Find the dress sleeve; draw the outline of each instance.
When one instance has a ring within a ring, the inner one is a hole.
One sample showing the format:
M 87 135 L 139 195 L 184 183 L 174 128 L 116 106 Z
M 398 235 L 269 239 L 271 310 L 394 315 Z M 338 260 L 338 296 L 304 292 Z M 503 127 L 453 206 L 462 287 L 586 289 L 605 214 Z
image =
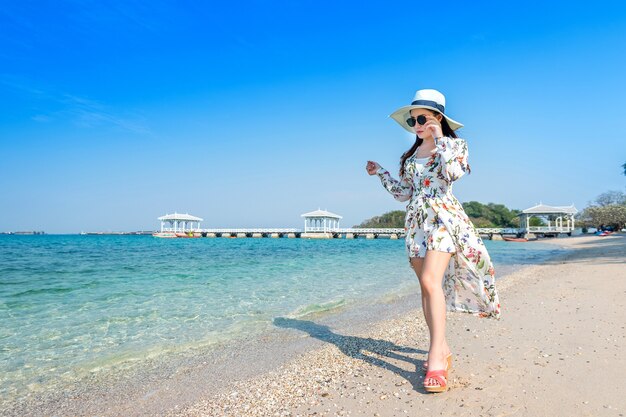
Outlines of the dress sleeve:
M 413 183 L 411 180 L 404 177 L 399 180 L 394 179 L 388 171 L 381 167 L 380 167 L 377 172 L 383 186 L 386 188 L 389 193 L 391 193 L 396 200 L 401 202 L 409 200 L 412 196 L 414 189 Z
M 452 138 L 445 136 L 438 139 L 436 143 L 437 152 L 440 156 L 442 167 L 442 172 L 446 180 L 450 183 L 456 181 L 466 173 L 470 173 L 471 171 L 468 162 L 468 150 L 467 143 L 464 139 L 458 138 Z

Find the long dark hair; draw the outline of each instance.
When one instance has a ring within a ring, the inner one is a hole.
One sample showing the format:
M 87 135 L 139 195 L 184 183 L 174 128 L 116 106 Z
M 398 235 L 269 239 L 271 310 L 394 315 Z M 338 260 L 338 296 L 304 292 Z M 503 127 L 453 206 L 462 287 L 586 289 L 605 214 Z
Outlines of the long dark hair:
M 405 162 L 409 157 L 415 153 L 418 147 L 422 144 L 423 140 L 416 134 L 416 140 L 412 147 L 403 154 L 400 161 L 400 177 L 403 177 L 405 172 L 404 167 Z M 442 130 L 443 135 L 448 137 L 457 138 L 457 136 L 448 123 L 446 118 L 442 116 L 441 124 Z M 441 113 L 428 109 L 434 115 Z

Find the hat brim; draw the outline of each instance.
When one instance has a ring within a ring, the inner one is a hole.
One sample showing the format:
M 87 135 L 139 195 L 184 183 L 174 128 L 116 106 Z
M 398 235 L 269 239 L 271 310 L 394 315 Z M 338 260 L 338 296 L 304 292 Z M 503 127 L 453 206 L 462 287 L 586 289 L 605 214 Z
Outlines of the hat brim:
M 418 108 L 423 108 L 432 110 L 440 114 L 445 117 L 449 125 L 452 130 L 456 130 L 464 126 L 464 125 L 452 119 L 446 115 L 442 113 L 437 109 L 433 107 L 422 105 L 407 105 L 409 106 L 404 106 L 395 111 L 389 117 L 393 118 L 396 122 L 406 130 L 415 135 L 415 130 L 406 123 L 406 121 L 410 116 L 410 110 Z

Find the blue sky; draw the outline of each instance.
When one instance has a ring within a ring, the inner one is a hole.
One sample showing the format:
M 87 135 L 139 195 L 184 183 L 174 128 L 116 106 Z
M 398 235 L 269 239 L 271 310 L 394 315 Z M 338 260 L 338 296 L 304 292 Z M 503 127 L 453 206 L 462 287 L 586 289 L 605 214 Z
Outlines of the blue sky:
M 420 3 L 300 1 L 282 2 L 190 2 L 2 1 L 0 17 L 0 231 L 39 230 L 55 233 L 101 230 L 156 229 L 160 215 L 177 211 L 204 217 L 203 227 L 302 227 L 301 213 L 321 208 L 343 215 L 342 226 L 348 227 L 389 210 L 403 209 L 363 167 L 371 159 L 396 173 L 400 156 L 414 140 L 387 116 L 398 107 L 409 103 L 416 89 L 437 88 L 447 96 L 447 114 L 466 125 L 458 133 L 468 140 L 472 172 L 455 183 L 454 192 L 460 201 L 496 202 L 521 210 L 539 202 L 583 208 L 601 192 L 625 189 L 621 166 L 626 160 L 626 139 L 621 125 L 626 119 L 626 6 L 619 2 L 444 2 Z

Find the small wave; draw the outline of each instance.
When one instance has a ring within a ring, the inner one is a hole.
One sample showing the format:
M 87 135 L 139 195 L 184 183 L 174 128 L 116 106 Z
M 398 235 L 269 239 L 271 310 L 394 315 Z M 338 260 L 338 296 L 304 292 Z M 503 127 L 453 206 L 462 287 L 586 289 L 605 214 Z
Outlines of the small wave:
M 345 299 L 343 298 L 337 300 L 332 300 L 327 302 L 319 303 L 314 303 L 303 306 L 297 309 L 292 313 L 288 314 L 288 317 L 293 318 L 300 318 L 311 315 L 333 311 L 345 307 L 347 303 Z
M 41 289 L 32 289 L 13 294 L 10 295 L 10 297 L 19 297 L 36 295 L 43 294 L 61 294 L 71 292 L 75 290 L 75 288 L 45 288 Z

